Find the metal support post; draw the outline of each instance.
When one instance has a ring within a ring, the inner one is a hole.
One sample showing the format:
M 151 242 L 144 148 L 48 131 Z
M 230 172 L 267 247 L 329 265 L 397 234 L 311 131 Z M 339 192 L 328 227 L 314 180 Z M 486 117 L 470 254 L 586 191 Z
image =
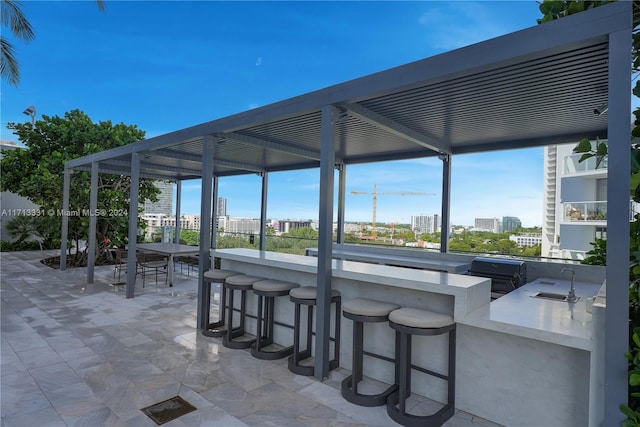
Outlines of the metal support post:
M 89 216 L 88 247 L 87 274 L 87 283 L 94 283 L 94 273 L 96 257 L 96 245 L 97 216 L 98 188 L 99 166 L 99 162 L 92 162 L 91 166 L 90 191 Z

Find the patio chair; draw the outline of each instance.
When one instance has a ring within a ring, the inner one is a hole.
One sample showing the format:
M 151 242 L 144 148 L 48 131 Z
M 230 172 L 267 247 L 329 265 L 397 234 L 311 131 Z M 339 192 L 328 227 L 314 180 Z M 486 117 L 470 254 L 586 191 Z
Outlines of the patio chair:
M 186 265 L 187 267 L 187 276 L 190 276 L 190 271 L 198 267 L 199 263 L 199 256 L 180 256 L 174 258 L 174 273 L 176 269 L 175 263 L 180 264 L 180 274 L 183 274 L 183 266 Z
M 123 271 L 127 272 L 127 265 L 128 251 L 125 249 L 119 249 L 117 248 L 113 250 L 114 254 L 114 270 L 113 275 L 114 279 L 117 271 L 118 275 L 118 282 L 120 282 L 121 272 Z
M 141 274 L 143 281 L 143 289 L 145 285 L 147 272 L 153 270 L 155 273 L 156 284 L 158 281 L 158 274 L 165 274 L 165 284 L 168 284 L 168 258 L 164 255 L 152 253 L 137 252 L 136 256 L 137 262 L 137 274 Z

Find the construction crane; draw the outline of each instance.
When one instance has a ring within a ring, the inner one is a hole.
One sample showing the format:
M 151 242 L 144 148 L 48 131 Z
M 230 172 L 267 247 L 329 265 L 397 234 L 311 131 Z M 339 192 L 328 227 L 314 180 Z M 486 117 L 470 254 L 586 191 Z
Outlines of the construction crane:
M 374 183 L 373 192 L 351 191 L 351 194 L 358 195 L 367 195 L 371 194 L 373 197 L 372 227 L 372 234 L 371 238 L 375 241 L 377 234 L 376 223 L 377 201 L 377 195 L 389 195 L 412 196 L 434 196 L 436 193 L 416 192 L 377 192 L 376 187 Z

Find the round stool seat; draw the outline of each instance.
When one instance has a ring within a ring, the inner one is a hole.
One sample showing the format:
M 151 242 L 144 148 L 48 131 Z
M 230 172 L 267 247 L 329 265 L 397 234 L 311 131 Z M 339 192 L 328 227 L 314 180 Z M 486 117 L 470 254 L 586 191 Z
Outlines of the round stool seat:
M 259 294 L 263 294 L 267 296 L 272 293 L 279 294 L 275 296 L 285 295 L 289 293 L 289 291 L 300 286 L 299 284 L 295 283 L 278 280 L 269 279 L 267 280 L 261 280 L 257 282 L 253 283 L 253 289 L 254 293 Z
M 434 328 L 441 328 L 455 324 L 452 316 L 414 308 L 401 308 L 391 312 L 389 315 L 389 319 L 391 322 L 413 328 L 419 328 L 423 329 Z
M 228 277 L 236 275 L 240 275 L 241 273 L 229 270 L 217 269 L 212 269 L 204 272 L 203 276 L 205 281 L 224 281 Z
M 386 316 L 393 311 L 401 307 L 397 304 L 384 302 L 362 298 L 356 298 L 343 304 L 343 312 L 361 316 L 374 317 Z
M 317 297 L 317 287 L 300 287 L 296 288 L 290 290 L 290 297 L 298 299 L 315 300 Z M 333 290 L 331 292 L 331 298 L 335 297 L 340 296 L 340 292 Z
M 225 279 L 225 287 L 232 289 L 241 290 L 245 290 L 250 289 L 255 282 L 260 281 L 265 279 L 259 277 L 241 274 L 230 276 Z

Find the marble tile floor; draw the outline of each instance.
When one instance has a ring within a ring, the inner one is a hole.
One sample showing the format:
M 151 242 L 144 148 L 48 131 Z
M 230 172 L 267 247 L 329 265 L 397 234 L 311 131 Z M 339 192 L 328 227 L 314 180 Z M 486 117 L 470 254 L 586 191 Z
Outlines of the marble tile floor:
M 86 268 L 71 268 L 64 271 L 55 270 L 41 264 L 42 252 L 0 253 L 1 303 L 1 367 L 0 412 L 2 426 L 156 426 L 154 422 L 141 412 L 142 408 L 179 395 L 198 409 L 163 425 L 170 427 L 187 426 L 396 426 L 383 408 L 364 408 L 349 403 L 340 396 L 339 383 L 350 371 L 338 369 L 324 382 L 290 373 L 285 360 L 269 361 L 254 359 L 247 350 L 233 350 L 223 347 L 219 339 L 205 337 L 195 331 L 197 284 L 194 274 L 189 277 L 177 274 L 174 288 L 148 281 L 144 289 L 138 282 L 134 299 L 125 299 L 123 286 L 111 286 L 113 267 L 96 267 L 94 284 L 86 285 Z M 445 425 L 449 427 L 497 426 L 459 410 Z M 414 404 L 426 409 L 433 402 L 416 398 Z

